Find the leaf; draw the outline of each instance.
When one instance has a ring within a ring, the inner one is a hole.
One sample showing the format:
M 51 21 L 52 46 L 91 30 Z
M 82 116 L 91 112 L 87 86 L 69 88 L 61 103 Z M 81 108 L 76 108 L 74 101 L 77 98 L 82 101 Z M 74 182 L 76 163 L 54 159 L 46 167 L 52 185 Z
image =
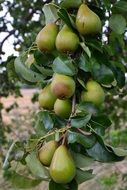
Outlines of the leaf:
M 47 131 L 44 125 L 42 116 L 43 114 L 43 112 L 41 111 L 39 112 L 38 112 L 35 119 L 36 123 L 35 124 L 35 128 L 37 135 L 42 136 L 45 134 L 46 134 Z
M 69 190 L 78 190 L 78 182 L 77 184 L 76 180 L 73 179 L 69 184 L 68 187 L 69 185 Z
M 54 124 L 49 112 L 47 111 L 43 111 L 41 114 L 42 119 L 45 129 L 49 131 L 51 129 L 52 129 Z
M 91 114 L 87 114 L 80 116 L 76 116 L 71 119 L 71 126 L 76 128 L 80 128 L 85 127 L 90 120 L 91 118 Z
M 88 56 L 90 58 L 91 56 L 91 52 L 89 48 L 88 49 L 88 45 L 87 47 L 84 42 L 81 42 L 80 45 L 84 51 Z
M 77 168 L 83 168 L 91 166 L 92 163 L 93 165 L 94 159 L 91 158 L 83 155 L 84 154 L 74 153 L 76 152 L 71 152 L 72 155 Z
M 111 16 L 109 20 L 109 25 L 112 30 L 116 33 L 119 34 L 123 34 L 125 32 L 126 26 L 127 25 L 126 22 L 125 18 L 121 15 L 119 14 L 115 14 Z
M 55 183 L 52 179 L 49 184 L 49 190 L 66 190 L 62 184 Z
M 37 180 L 29 178 L 26 176 L 21 175 L 13 171 L 11 175 L 11 179 L 10 179 L 12 183 L 12 184 L 15 188 L 19 188 L 24 189 L 32 188 L 40 184 L 41 182 L 41 180 Z
M 95 176 L 92 174 L 92 170 L 84 171 L 80 169 L 77 169 L 75 180 L 76 180 L 78 184 L 80 184 L 84 182 L 93 178 Z
M 111 84 L 114 80 L 114 75 L 111 69 L 106 66 L 107 65 L 101 64 L 101 65 L 97 63 L 93 63 L 92 68 L 92 72 L 93 74 L 95 79 L 99 82 L 106 85 Z
M 50 4 L 45 4 L 43 8 L 43 10 L 45 18 L 45 22 L 46 24 L 54 22 L 59 18 L 57 14 L 57 12 L 59 7 L 52 3 L 48 3 Z
M 127 13 L 127 4 L 126 0 L 125 1 L 123 0 L 119 0 L 121 1 L 117 1 L 114 5 L 112 9 L 114 13 L 115 12 L 118 13 L 118 12 L 122 13 L 124 13 L 122 12 Z
M 86 72 L 90 72 L 91 70 L 91 63 L 89 59 L 88 55 L 87 55 L 85 53 L 81 54 L 81 55 L 77 61 L 76 61 L 78 66 L 79 66 L 80 69 Z
M 77 8 L 81 5 L 82 1 L 80 0 L 75 0 L 77 1 L 73 0 L 63 0 L 60 4 L 61 7 L 64 8 L 68 9 L 71 8 Z
M 94 128 L 94 130 L 98 133 L 96 134 L 103 135 L 105 134 L 105 130 L 112 124 L 109 118 L 105 115 L 100 114 L 99 116 L 92 116 L 92 118 L 90 122 L 92 128 Z
M 25 66 L 22 61 L 21 58 L 22 57 L 17 57 L 15 60 L 15 64 L 14 62 L 16 72 L 18 75 L 27 81 L 33 83 L 39 82 L 43 82 L 43 81 L 45 77 L 43 77 L 43 75 L 37 73 L 31 70 L 26 67 Z
M 52 76 L 53 74 L 53 73 L 52 69 L 47 68 L 40 66 L 39 67 L 36 63 L 34 64 L 33 64 L 36 69 L 41 73 L 42 73 L 43 76 L 47 77 L 48 76 Z
M 66 10 L 67 9 L 62 9 L 64 8 L 60 9 L 59 9 L 57 13 L 58 15 L 61 19 L 62 20 L 63 20 L 66 25 L 74 30 L 75 26 L 75 24 L 71 17 Z
M 30 153 L 26 158 L 26 163 L 29 169 L 33 175 L 39 178 L 44 180 L 48 180 L 49 179 L 49 175 L 48 171 L 41 163 L 38 159 L 36 153 L 34 152 Z
M 86 148 L 90 148 L 91 147 L 96 143 L 96 139 L 94 135 L 88 135 L 90 136 L 82 135 L 82 134 L 70 131 L 68 133 L 68 143 L 75 143 L 76 142 L 80 144 Z
M 96 107 L 93 103 L 88 103 L 90 102 L 86 103 L 88 102 L 81 102 L 77 105 L 77 109 L 79 109 L 81 111 L 88 113 L 92 115 L 95 115 L 97 112 L 98 111 Z
M 117 84 L 119 87 L 120 88 L 124 87 L 125 83 L 125 74 L 121 69 L 121 68 L 114 65 L 113 62 L 112 62 L 110 66 L 112 70 L 112 71 L 114 74 L 115 78 L 117 82 Z
M 53 68 L 54 72 L 67 75 L 72 76 L 74 76 L 76 73 L 77 72 L 74 65 L 73 64 L 71 59 L 66 56 L 60 56 L 56 58 L 53 63 Z

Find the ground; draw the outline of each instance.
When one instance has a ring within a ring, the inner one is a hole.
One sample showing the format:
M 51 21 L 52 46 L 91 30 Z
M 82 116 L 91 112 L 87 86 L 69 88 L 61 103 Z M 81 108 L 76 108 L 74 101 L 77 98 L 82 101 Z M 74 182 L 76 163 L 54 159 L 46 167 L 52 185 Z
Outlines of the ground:
M 11 127 L 11 133 L 7 136 L 8 140 L 9 141 L 13 141 L 11 140 L 26 138 L 28 135 L 33 129 L 34 118 L 34 114 L 36 113 L 39 108 L 38 103 L 32 104 L 31 99 L 36 90 L 30 89 L 23 89 L 21 92 L 23 96 L 23 97 L 16 99 L 12 96 L 7 97 L 9 98 L 3 98 L 2 100 L 2 104 L 3 102 L 5 108 L 2 112 L 4 122 L 7 126 Z M 101 164 L 96 162 L 93 167 L 94 169 L 94 173 L 97 174 L 95 178 L 94 179 L 84 183 L 80 186 L 79 190 L 127 190 L 127 161 L 125 160 L 123 161 L 118 163 L 112 164 Z M 10 185 L 12 184 L 10 184 L 3 179 L 2 175 L 2 171 L 1 169 L 0 176 L 0 189 L 3 190 L 13 190 L 16 189 Z M 47 189 L 47 185 L 42 183 L 36 188 L 33 190 L 42 190 L 42 188 L 45 190 Z M 15 103 L 14 107 L 15 108 L 8 112 L 5 110 L 10 107 L 10 106 Z

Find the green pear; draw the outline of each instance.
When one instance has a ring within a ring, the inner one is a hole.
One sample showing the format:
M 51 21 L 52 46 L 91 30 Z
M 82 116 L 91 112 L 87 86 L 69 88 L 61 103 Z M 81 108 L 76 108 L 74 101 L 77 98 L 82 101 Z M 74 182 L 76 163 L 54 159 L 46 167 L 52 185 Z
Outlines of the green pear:
M 69 98 L 74 94 L 75 90 L 75 82 L 72 77 L 60 74 L 56 74 L 58 73 L 54 74 L 51 85 L 51 90 L 54 95 L 55 96 L 59 99 L 65 99 Z
M 69 118 L 70 114 L 71 114 L 72 106 L 71 101 L 67 99 L 65 100 L 63 100 L 57 99 L 54 105 L 54 110 L 56 114 L 57 115 L 61 117 L 62 118 L 66 118 L 64 119 Z
M 58 147 L 58 143 L 55 141 L 53 140 L 46 143 L 46 144 L 42 146 L 42 147 L 39 151 L 38 156 L 40 161 L 43 165 L 48 166 L 50 165 L 52 159 L 55 152 Z
M 55 49 L 55 45 L 56 37 L 58 33 L 58 26 L 54 23 L 50 23 L 46 25 L 38 34 L 36 38 L 37 47 L 43 52 L 44 51 L 48 51 L 50 52 L 54 50 Z
M 53 110 L 54 104 L 56 100 L 56 96 L 52 93 L 51 88 L 51 84 L 48 85 L 42 89 L 41 93 L 40 93 L 38 98 L 40 107 L 41 107 L 48 110 Z
M 87 91 L 82 91 L 81 96 L 81 100 L 84 102 L 91 102 L 97 106 L 99 106 L 103 103 L 105 98 L 105 94 L 102 87 L 101 88 L 100 84 L 95 81 L 91 80 L 87 82 L 86 87 Z
M 79 39 L 78 37 L 68 26 L 64 25 L 60 32 L 58 34 L 56 40 L 56 46 L 57 50 L 64 53 L 68 52 L 72 52 L 76 51 L 77 47 L 78 49 L 79 43 Z
M 54 154 L 53 158 L 51 162 L 50 169 L 50 175 L 53 180 L 57 183 L 61 183 L 65 184 L 70 182 L 75 177 L 76 173 L 76 167 L 74 162 L 70 153 L 64 145 L 62 145 L 58 147 Z
M 76 18 L 76 27 L 77 29 L 82 35 L 95 34 L 101 31 L 101 21 L 97 14 L 96 14 L 91 10 L 89 8 L 86 4 L 83 4 L 79 7 L 78 12 Z

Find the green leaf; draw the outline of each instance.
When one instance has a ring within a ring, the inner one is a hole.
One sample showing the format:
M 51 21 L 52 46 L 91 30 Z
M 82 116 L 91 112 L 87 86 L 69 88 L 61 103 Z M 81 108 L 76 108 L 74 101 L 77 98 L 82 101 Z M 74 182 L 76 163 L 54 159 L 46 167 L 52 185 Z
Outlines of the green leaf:
M 71 120 L 71 126 L 76 128 L 80 128 L 85 127 L 90 120 L 91 118 L 91 114 L 82 114 L 84 115 L 78 116 L 78 115 L 73 117 Z
M 91 63 L 89 59 L 88 54 L 87 56 L 84 52 L 83 55 L 82 53 L 78 60 L 76 60 L 77 64 L 81 70 L 85 71 L 86 72 L 90 72 L 91 70 Z
M 71 153 L 75 162 L 77 168 L 83 168 L 88 167 L 92 165 L 94 161 L 95 160 L 91 158 L 78 153 L 72 152 Z
M 91 52 L 89 48 L 88 49 L 88 45 L 87 47 L 84 42 L 81 42 L 80 45 L 84 51 L 88 56 L 90 58 L 91 56 Z
M 76 70 L 74 65 L 73 64 L 71 59 L 66 56 L 60 56 L 56 58 L 53 63 L 53 68 L 54 72 L 67 75 L 71 76 L 75 75 L 77 71 Z
M 37 180 L 29 178 L 26 176 L 21 175 L 13 171 L 11 175 L 11 179 L 10 179 L 12 183 L 12 184 L 15 188 L 19 188 L 24 189 L 32 188 L 40 184 L 41 182 L 41 180 Z
M 121 0 L 117 2 L 116 2 L 113 7 L 112 9 L 114 11 L 112 12 L 119 13 L 117 12 L 122 13 L 127 13 L 127 4 L 126 0 L 124 1 L 125 0 Z
M 59 18 L 57 14 L 58 9 L 59 7 L 52 3 L 48 3 L 50 4 L 45 4 L 43 8 L 43 10 L 45 18 L 45 23 L 47 24 L 53 22 L 54 22 Z
M 92 170 L 84 171 L 80 169 L 77 169 L 75 180 L 76 180 L 78 184 L 80 184 L 84 182 L 93 178 L 95 176 L 91 173 L 94 172 Z
M 95 129 L 94 130 L 98 133 L 96 134 L 103 135 L 105 134 L 105 130 L 112 124 L 109 118 L 105 115 L 100 114 L 99 116 L 92 116 L 92 119 L 90 121 L 91 127 Z
M 121 157 L 121 156 L 125 156 L 123 157 L 127 156 L 127 150 L 120 148 L 115 148 L 108 145 L 114 152 L 115 154 Z
M 45 77 L 43 77 L 43 75 L 37 73 L 31 70 L 26 67 L 25 66 L 22 61 L 21 57 L 17 57 L 15 60 L 15 64 L 14 62 L 16 72 L 18 75 L 27 81 L 33 83 L 39 82 L 43 82 L 43 81 Z
M 78 182 L 77 184 L 76 180 L 72 180 L 70 184 L 69 182 L 69 186 L 68 184 L 69 187 L 69 190 L 78 190 Z
M 52 76 L 53 74 L 53 73 L 52 69 L 47 68 L 40 66 L 39 67 L 36 63 L 34 64 L 33 64 L 36 69 L 41 73 L 42 73 L 43 76 L 47 77 L 48 76 Z
M 120 88 L 124 87 L 125 83 L 125 73 L 120 69 L 122 68 L 115 66 L 117 65 L 114 65 L 113 61 L 110 66 L 112 70 L 112 71 L 114 74 L 115 78 L 117 82 L 117 84 L 119 87 Z
M 44 125 L 42 116 L 43 114 L 43 112 L 41 111 L 38 113 L 37 114 L 35 120 L 36 121 L 35 126 L 35 128 L 37 135 L 42 136 L 45 134 L 46 134 L 47 131 Z
M 64 186 L 61 184 L 59 184 L 55 183 L 52 179 L 49 184 L 49 190 L 66 190 Z
M 49 179 L 49 175 L 48 171 L 41 163 L 37 157 L 36 152 L 33 152 L 29 154 L 26 158 L 26 163 L 29 169 L 33 175 L 39 178 L 44 180 L 48 180 Z
M 45 129 L 48 130 L 52 129 L 54 125 L 52 118 L 50 115 L 51 114 L 47 111 L 43 111 L 41 114 L 42 119 Z
M 89 148 L 93 146 L 96 142 L 96 137 L 93 135 L 88 135 L 90 136 L 79 134 L 81 133 L 77 133 L 75 132 L 69 131 L 68 134 L 68 143 L 75 143 L 76 142 L 80 144 L 86 148 Z
M 74 30 L 75 26 L 75 24 L 73 20 L 66 10 L 67 9 L 62 9 L 64 8 L 60 9 L 59 9 L 57 13 L 59 17 L 63 20 L 66 25 Z
M 68 9 L 71 8 L 77 8 L 81 5 L 82 1 L 80 0 L 75 0 L 77 1 L 73 0 L 63 0 L 60 4 L 61 7 L 64 8 Z
M 109 20 L 109 25 L 112 30 L 116 33 L 119 34 L 123 34 L 125 32 L 126 26 L 127 24 L 125 19 L 122 15 L 118 14 L 115 14 L 111 16 Z
M 78 109 L 83 112 L 88 113 L 92 115 L 95 115 L 97 112 L 98 111 L 95 105 L 91 103 L 87 102 L 89 103 L 85 102 L 81 102 L 77 105 L 77 109 Z
M 106 66 L 107 65 L 101 64 L 101 65 L 97 63 L 93 63 L 92 68 L 92 73 L 95 79 L 99 82 L 106 85 L 111 84 L 114 80 L 114 75 L 111 69 Z

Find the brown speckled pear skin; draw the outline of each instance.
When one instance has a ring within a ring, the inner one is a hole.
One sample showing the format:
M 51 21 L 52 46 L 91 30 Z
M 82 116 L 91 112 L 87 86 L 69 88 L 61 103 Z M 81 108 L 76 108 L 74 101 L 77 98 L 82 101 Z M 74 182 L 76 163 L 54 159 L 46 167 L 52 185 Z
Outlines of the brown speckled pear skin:
M 67 99 L 69 98 L 74 94 L 75 90 L 75 82 L 73 78 L 69 76 L 64 75 L 55 73 L 53 77 L 53 79 L 51 85 L 51 90 L 54 95 L 59 99 Z
M 54 154 L 50 167 L 50 175 L 53 180 L 57 183 L 65 184 L 71 182 L 75 176 L 76 174 L 76 169 L 75 164 L 70 153 L 66 147 L 65 145 L 62 145 L 58 147 Z
M 84 102 L 91 102 L 97 106 L 99 106 L 103 103 L 105 98 L 105 94 L 103 89 L 100 84 L 93 80 L 91 80 L 87 82 L 86 87 L 87 91 L 83 90 L 85 91 L 82 91 L 81 96 L 81 100 Z
M 50 52 L 54 50 L 55 50 L 55 45 L 56 37 L 58 33 L 58 26 L 54 23 L 50 23 L 48 24 L 43 28 L 42 29 L 38 34 L 36 38 L 36 41 L 38 49 L 43 52 Z
M 101 21 L 98 15 L 91 10 L 89 8 L 86 4 L 83 4 L 79 7 L 78 12 L 76 18 L 76 27 L 80 34 L 81 33 L 83 35 L 95 34 L 101 31 L 102 26 Z
M 48 110 L 53 110 L 54 106 L 54 104 L 57 98 L 56 97 L 51 91 L 51 85 L 50 84 L 48 85 L 42 89 L 42 90 L 39 95 L 38 99 L 40 107 L 41 107 Z
M 43 165 L 48 166 L 50 165 L 52 159 L 55 152 L 58 147 L 58 143 L 55 141 L 53 140 L 46 143 L 46 144 L 42 146 L 42 147 L 39 151 L 38 156 L 40 161 Z

